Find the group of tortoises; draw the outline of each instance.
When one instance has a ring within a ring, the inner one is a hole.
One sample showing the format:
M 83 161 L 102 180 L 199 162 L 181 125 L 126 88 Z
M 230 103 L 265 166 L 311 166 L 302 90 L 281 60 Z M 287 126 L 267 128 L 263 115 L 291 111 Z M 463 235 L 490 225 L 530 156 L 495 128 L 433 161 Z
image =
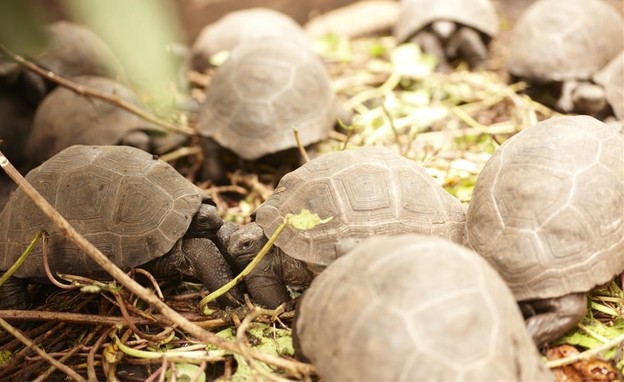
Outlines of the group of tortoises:
M 158 276 L 195 278 L 214 291 L 249 263 L 288 215 L 307 209 L 330 221 L 307 231 L 286 227 L 272 249 L 240 285 L 218 300 L 224 306 L 238 305 L 246 291 L 256 303 L 273 308 L 292 299 L 287 286 L 309 287 L 299 302 L 293 333 L 298 354 L 314 363 L 320 375 L 327 380 L 501 379 L 516 380 L 552 380 L 536 349 L 557 339 L 581 320 L 587 310 L 586 291 L 605 283 L 624 270 L 624 138 L 612 127 L 590 116 L 558 117 L 530 126 L 504 143 L 491 157 L 479 177 L 468 209 L 437 184 L 424 168 L 386 148 L 374 147 L 323 154 L 303 165 L 294 153 L 295 169 L 281 178 L 274 193 L 252 215 L 253 222 L 231 232 L 203 191 L 150 153 L 162 153 L 164 131 L 128 112 L 50 84 L 4 59 L 0 62 L 2 91 L 22 98 L 0 98 L 7 107 L 0 108 L 1 114 L 11 113 L 12 126 L 30 126 L 28 138 L 14 156 L 33 168 L 26 179 L 81 233 L 123 270 L 143 266 Z M 286 16 L 263 8 L 234 12 L 204 29 L 191 49 L 191 64 L 197 70 L 214 72 L 197 114 L 197 131 L 206 157 L 201 176 L 219 183 L 228 168 L 297 147 L 292 127 L 296 127 L 303 145 L 323 140 L 342 113 L 327 70 L 300 26 Z M 509 72 L 521 79 L 558 88 L 558 108 L 605 118 L 610 109 L 621 120 L 623 63 L 622 19 L 599 0 L 537 0 L 519 19 L 512 32 Z M 394 32 L 398 42 L 413 41 L 438 59 L 438 70 L 448 71 L 456 58 L 464 58 L 473 69 L 486 68 L 489 41 L 498 31 L 498 18 L 489 0 L 403 0 Z M 80 84 L 113 94 L 143 108 L 137 96 L 125 85 L 115 57 L 91 32 L 63 32 L 80 26 L 64 22 L 50 25 L 51 44 L 37 63 Z M 15 191 L 0 214 L 0 269 L 7 270 L 41 228 L 49 232 L 48 261 L 52 271 L 96 277 L 106 276 L 33 205 L 22 190 Z M 38 249 L 0 290 L 0 306 L 26 308 L 29 303 L 25 279 L 45 280 L 42 250 Z M 229 51 L 227 61 L 215 68 L 211 60 L 220 51 Z M 84 45 L 98 52 L 82 51 Z

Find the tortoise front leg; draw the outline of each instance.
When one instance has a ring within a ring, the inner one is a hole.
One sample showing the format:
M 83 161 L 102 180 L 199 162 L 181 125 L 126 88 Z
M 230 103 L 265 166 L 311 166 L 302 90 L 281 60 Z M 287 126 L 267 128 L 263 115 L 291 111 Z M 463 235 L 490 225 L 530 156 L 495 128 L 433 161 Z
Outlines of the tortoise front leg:
M 210 291 L 216 290 L 228 282 L 233 278 L 231 270 L 217 246 L 210 240 L 202 238 L 184 238 L 178 242 L 170 252 L 166 255 L 156 259 L 145 265 L 145 267 L 156 275 L 166 277 L 179 276 L 196 279 L 203 283 Z M 240 287 L 236 286 L 229 291 L 232 297 L 239 302 L 243 302 L 242 293 Z M 225 296 L 223 296 L 216 300 L 223 306 L 235 306 L 238 304 Z
M 272 310 L 281 304 L 290 300 L 291 298 L 282 277 L 281 265 L 279 253 L 273 249 L 267 253 L 245 278 L 245 283 L 252 299 L 256 303 Z
M 461 27 L 453 36 L 449 41 L 446 52 L 449 57 L 463 57 L 468 63 L 471 69 L 480 69 L 485 67 L 488 57 L 488 49 L 481 36 L 476 30 L 466 27 Z
M 587 299 L 585 293 L 575 293 L 555 298 L 519 302 L 529 332 L 538 346 L 542 346 L 561 337 L 569 330 L 577 325 L 583 318 L 587 311 Z
M 419 46 L 423 52 L 434 56 L 437 62 L 436 69 L 441 72 L 449 72 L 451 69 L 442 43 L 437 35 L 429 31 L 424 30 L 417 33 L 411 40 L 411 41 Z
M 0 309 L 26 309 L 28 306 L 29 295 L 27 289 L 27 283 L 25 280 L 10 276 L 0 288 Z

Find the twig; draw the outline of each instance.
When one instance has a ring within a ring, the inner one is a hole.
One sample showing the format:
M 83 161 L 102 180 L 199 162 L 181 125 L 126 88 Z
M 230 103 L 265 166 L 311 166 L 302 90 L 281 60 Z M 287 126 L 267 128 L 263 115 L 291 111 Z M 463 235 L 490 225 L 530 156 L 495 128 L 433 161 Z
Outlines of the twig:
M 381 107 L 385 115 L 389 122 L 390 127 L 393 132 L 395 142 L 399 148 L 401 156 L 405 156 L 407 152 L 403 149 L 400 139 L 400 136 L 394 122 L 394 120 L 390 113 L 383 102 L 382 101 L 381 106 Z
M 597 346 L 593 348 L 577 354 L 564 358 L 546 362 L 547 367 L 552 368 L 560 367 L 564 366 L 583 360 L 588 360 L 593 358 L 601 353 L 619 345 L 624 341 L 624 334 L 623 334 L 601 345 Z
M 51 365 L 48 369 L 37 377 L 33 382 L 43 382 L 47 380 L 50 376 L 56 369 L 55 365 Z M 65 361 L 73 356 L 77 352 L 82 349 L 82 344 L 77 344 L 70 350 L 59 359 L 59 363 Z M 91 332 L 87 334 L 84 340 L 85 343 L 91 340 L 95 334 L 95 332 Z
M 95 370 L 95 355 L 102 345 L 107 339 L 109 334 L 114 328 L 110 327 L 105 329 L 96 342 L 91 348 L 88 353 L 87 358 L 87 374 L 89 382 L 97 382 L 97 376 Z
M 10 309 L 12 310 L 0 310 L 0 318 L 23 321 L 59 321 L 68 323 L 85 324 L 124 325 L 126 322 L 122 317 L 108 316 L 92 314 L 70 313 L 64 312 L 56 312 L 21 310 Z M 154 324 L 154 320 L 142 318 L 132 317 L 131 320 L 135 325 L 141 325 Z
M 95 98 L 113 104 L 130 112 L 149 122 L 153 123 L 170 131 L 175 131 L 189 135 L 195 135 L 196 131 L 187 127 L 177 126 L 158 118 L 116 95 L 107 93 L 102 91 L 86 87 L 43 68 L 40 66 L 14 53 L 1 43 L 0 45 L 0 52 L 29 70 L 39 75 L 80 95 Z
M 131 276 L 135 274 L 136 273 L 142 274 L 144 276 L 149 280 L 153 287 L 155 292 L 160 299 L 164 301 L 164 297 L 160 288 L 157 281 L 151 273 L 141 268 L 135 268 L 128 272 Z
M 73 241 L 77 246 L 115 279 L 133 293 L 162 313 L 169 322 L 173 322 L 180 328 L 201 340 L 236 354 L 241 354 L 239 346 L 235 343 L 224 339 L 193 324 L 158 298 L 152 291 L 140 285 L 114 264 L 103 254 L 70 225 L 15 168 L 0 150 L 0 166 L 22 189 L 59 229 L 63 235 Z M 280 367 L 305 373 L 312 367 L 308 364 L 292 361 L 262 353 L 258 351 L 252 351 L 253 356 L 267 363 Z
M 127 311 L 126 307 L 125 302 L 120 293 L 113 293 L 118 306 L 123 317 L 125 322 L 132 331 L 141 338 L 149 341 L 156 342 L 160 341 L 163 337 L 160 335 L 151 335 L 143 332 L 137 328 Z M 168 329 L 169 331 L 173 330 L 170 326 Z
M 249 353 L 250 347 L 246 337 L 246 332 L 256 318 L 263 315 L 266 315 L 274 317 L 284 312 L 284 306 L 280 305 L 279 307 L 273 310 L 268 310 L 256 307 L 243 320 L 237 330 L 236 335 L 237 342 L 238 342 L 246 361 L 253 370 L 262 376 L 264 380 L 272 380 L 278 382 L 289 382 L 289 380 L 268 372 L 264 369 L 258 366 L 257 363 Z
M 183 147 L 176 150 L 159 156 L 159 160 L 160 159 L 166 162 L 170 162 L 183 157 L 190 156 L 195 156 L 200 154 L 203 152 L 199 146 L 194 146 L 192 147 Z
M 42 254 L 44 270 L 49 281 L 55 286 L 61 289 L 69 290 L 76 289 L 78 286 L 70 284 L 64 284 L 57 280 L 52 273 L 49 266 L 48 255 L 48 246 L 49 236 L 47 232 L 43 231 L 42 246 Z
M 12 326 L 7 322 L 0 318 L 0 326 L 6 331 L 10 333 L 16 338 L 20 340 L 26 347 L 32 350 L 37 353 L 40 357 L 44 359 L 49 363 L 76 381 L 82 381 L 86 382 L 86 380 L 77 373 L 77 372 L 53 358 L 50 356 L 42 349 L 25 336 L 17 329 Z
M 304 161 L 304 163 L 309 163 L 310 159 L 301 141 L 298 128 L 294 127 L 293 128 L 293 132 L 296 143 L 296 145 L 300 154 Z

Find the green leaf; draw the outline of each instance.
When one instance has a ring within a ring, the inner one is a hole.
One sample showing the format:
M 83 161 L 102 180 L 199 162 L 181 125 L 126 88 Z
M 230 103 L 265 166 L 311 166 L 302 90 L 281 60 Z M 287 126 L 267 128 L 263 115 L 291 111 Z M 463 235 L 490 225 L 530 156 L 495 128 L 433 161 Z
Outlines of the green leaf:
M 0 351 L 0 366 L 2 366 L 11 360 L 13 354 L 11 351 L 7 350 L 4 350 Z
M 586 318 L 582 323 L 582 327 L 577 328 L 567 333 L 559 342 L 582 347 L 586 349 L 591 349 L 604 343 L 605 342 L 598 339 L 601 337 L 607 340 L 610 340 L 624 334 L 624 318 L 617 318 L 612 324 L 608 326 L 595 319 Z M 603 356 L 607 359 L 611 359 L 615 354 L 616 349 L 614 348 L 604 353 Z
M 395 72 L 403 76 L 414 78 L 424 78 L 434 72 L 436 61 L 432 56 L 422 53 L 417 44 L 409 43 L 400 45 L 394 49 L 391 55 L 391 61 Z
M 252 329 L 248 330 L 248 334 L 253 336 L 258 340 L 258 344 L 252 347 L 266 354 L 277 356 L 287 355 L 294 356 L 294 348 L 292 344 L 291 330 L 276 328 L 269 325 L 261 323 L 256 323 Z M 231 382 L 240 382 L 252 380 L 255 375 L 252 369 L 242 356 L 234 354 L 234 357 L 237 363 L 237 367 L 236 372 L 232 375 Z M 236 341 L 235 334 L 232 329 L 228 328 L 221 331 L 216 335 L 229 340 Z M 273 372 L 272 368 L 263 362 L 257 361 L 257 367 L 264 369 L 268 372 Z
M 205 382 L 206 378 L 205 373 L 201 373 L 197 379 L 192 379 L 196 376 L 200 369 L 199 366 L 193 364 L 187 363 L 175 363 L 175 380 L 179 382 L 189 382 L 193 380 L 200 382 Z M 168 369 L 166 375 L 166 380 L 169 381 L 173 380 L 171 373 L 171 369 Z
M 308 230 L 313 228 L 320 224 L 326 223 L 332 220 L 333 216 L 325 219 L 321 219 L 316 213 L 313 213 L 306 209 L 302 209 L 299 214 L 287 214 L 286 219 L 287 224 L 298 230 Z

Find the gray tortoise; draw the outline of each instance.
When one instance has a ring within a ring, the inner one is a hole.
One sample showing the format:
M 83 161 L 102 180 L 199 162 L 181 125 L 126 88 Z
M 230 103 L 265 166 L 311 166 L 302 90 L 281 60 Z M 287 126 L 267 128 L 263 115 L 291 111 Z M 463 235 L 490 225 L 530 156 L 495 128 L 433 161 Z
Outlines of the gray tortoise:
M 399 43 L 410 41 L 417 43 L 423 51 L 437 57 L 437 69 L 441 71 L 450 71 L 449 61 L 460 57 L 467 61 L 471 68 L 476 69 L 485 67 L 488 56 L 488 42 L 498 33 L 499 23 L 495 8 L 490 0 L 401 0 L 401 9 L 398 20 L 394 29 L 394 35 Z
M 333 263 L 315 279 L 298 306 L 293 336 L 297 353 L 310 360 L 323 380 L 328 381 L 478 381 L 553 381 L 554 377 L 545 367 L 524 325 L 522 316 L 511 292 L 494 269 L 475 252 L 444 239 L 412 234 L 369 238 Z
M 572 0 L 568 1 L 550 0 L 539 0 L 530 6 L 518 20 L 511 34 L 508 70 L 514 76 L 526 80 L 535 85 L 555 85 L 561 89 L 555 92 L 557 99 L 555 106 L 565 112 L 574 112 L 594 115 L 604 107 L 604 92 L 601 87 L 591 83 L 592 76 L 600 70 L 613 58 L 624 49 L 624 41 L 622 37 L 623 21 L 621 15 L 609 5 L 600 0 Z
M 81 25 L 66 21 L 58 21 L 47 25 L 44 31 L 48 40 L 46 46 L 32 58 L 37 64 L 63 77 L 69 78 L 81 75 L 92 75 L 120 79 L 123 75 L 122 65 L 108 45 L 97 35 L 91 30 Z M 41 77 L 27 70 L 23 70 L 23 75 L 27 77 L 26 85 L 32 97 L 37 100 L 41 100 L 55 85 L 47 82 Z M 20 70 L 17 66 L 16 70 Z
M 610 106 L 616 119 L 621 121 L 624 120 L 624 50 L 621 53 L 617 55 L 602 69 L 593 77 L 595 83 L 601 86 L 604 91 L 604 97 L 606 101 Z
M 606 283 L 624 270 L 624 138 L 607 125 L 589 116 L 570 116 L 548 119 L 522 131 L 504 143 L 488 161 L 478 178 L 467 215 L 467 244 L 483 256 L 499 271 L 510 287 L 526 315 L 528 327 L 537 344 L 544 344 L 556 339 L 578 323 L 586 313 L 587 305 L 585 293 L 596 286 Z
M 119 146 L 84 146 L 77 145 L 66 149 L 27 174 L 26 179 L 87 239 L 124 271 L 143 265 L 159 276 L 196 278 L 213 291 L 232 278 L 231 271 L 214 242 L 223 223 L 214 206 L 201 190 L 175 171 L 173 167 L 136 148 Z M 20 188 L 10 198 L 0 216 L 0 269 L 5 271 L 15 262 L 39 230 L 46 230 L 50 236 L 48 252 L 51 271 L 97 278 L 109 277 L 103 270 L 67 238 L 31 201 Z M 40 244 L 10 280 L 0 288 L 0 302 L 3 307 L 25 307 L 28 302 L 25 286 L 28 279 L 46 281 Z M 226 297 L 219 302 L 233 304 Z
M 60 87 L 50 93 L 37 108 L 30 134 L 25 147 L 26 156 L 34 167 L 64 149 L 73 145 L 113 145 L 117 144 L 133 146 L 151 152 L 156 150 L 155 135 L 164 135 L 164 130 L 134 114 L 108 102 L 78 94 L 66 88 Z M 79 76 L 72 79 L 80 85 L 118 97 L 140 108 L 145 109 L 135 92 L 112 79 L 96 76 Z
M 223 179 L 223 169 L 217 167 L 222 159 L 219 147 L 225 148 L 244 160 L 255 160 L 268 155 L 296 148 L 293 127 L 298 128 L 301 144 L 308 145 L 327 137 L 337 118 L 338 107 L 327 70 L 317 54 L 292 40 L 271 38 L 243 43 L 231 51 L 231 56 L 216 72 L 208 89 L 198 118 L 197 127 L 199 134 L 204 137 L 203 142 L 206 156 L 204 178 Z
M 231 235 L 226 252 L 242 266 L 250 262 L 267 240 L 272 235 L 288 213 L 299 213 L 304 207 L 322 218 L 334 217 L 330 222 L 305 231 L 299 231 L 289 227 L 282 232 L 275 243 L 277 249 L 267 255 L 247 278 L 246 283 L 253 299 L 261 304 L 272 307 L 289 300 L 285 285 L 306 286 L 310 281 L 314 272 L 329 264 L 360 240 L 371 235 L 404 233 L 408 232 L 429 234 L 446 238 L 459 242 L 463 241 L 465 214 L 462 204 L 443 189 L 422 167 L 386 148 L 372 147 L 351 151 L 344 151 L 324 154 L 283 177 L 279 183 L 273 195 L 254 212 L 255 222 L 248 224 Z
M 202 71 L 209 69 L 211 56 L 222 51 L 230 51 L 241 43 L 250 41 L 252 42 L 267 38 L 293 39 L 302 45 L 311 48 L 311 43 L 300 25 L 286 14 L 268 8 L 256 7 L 230 12 L 215 22 L 204 27 L 194 42 L 191 49 L 192 59 L 192 66 L 195 70 Z

